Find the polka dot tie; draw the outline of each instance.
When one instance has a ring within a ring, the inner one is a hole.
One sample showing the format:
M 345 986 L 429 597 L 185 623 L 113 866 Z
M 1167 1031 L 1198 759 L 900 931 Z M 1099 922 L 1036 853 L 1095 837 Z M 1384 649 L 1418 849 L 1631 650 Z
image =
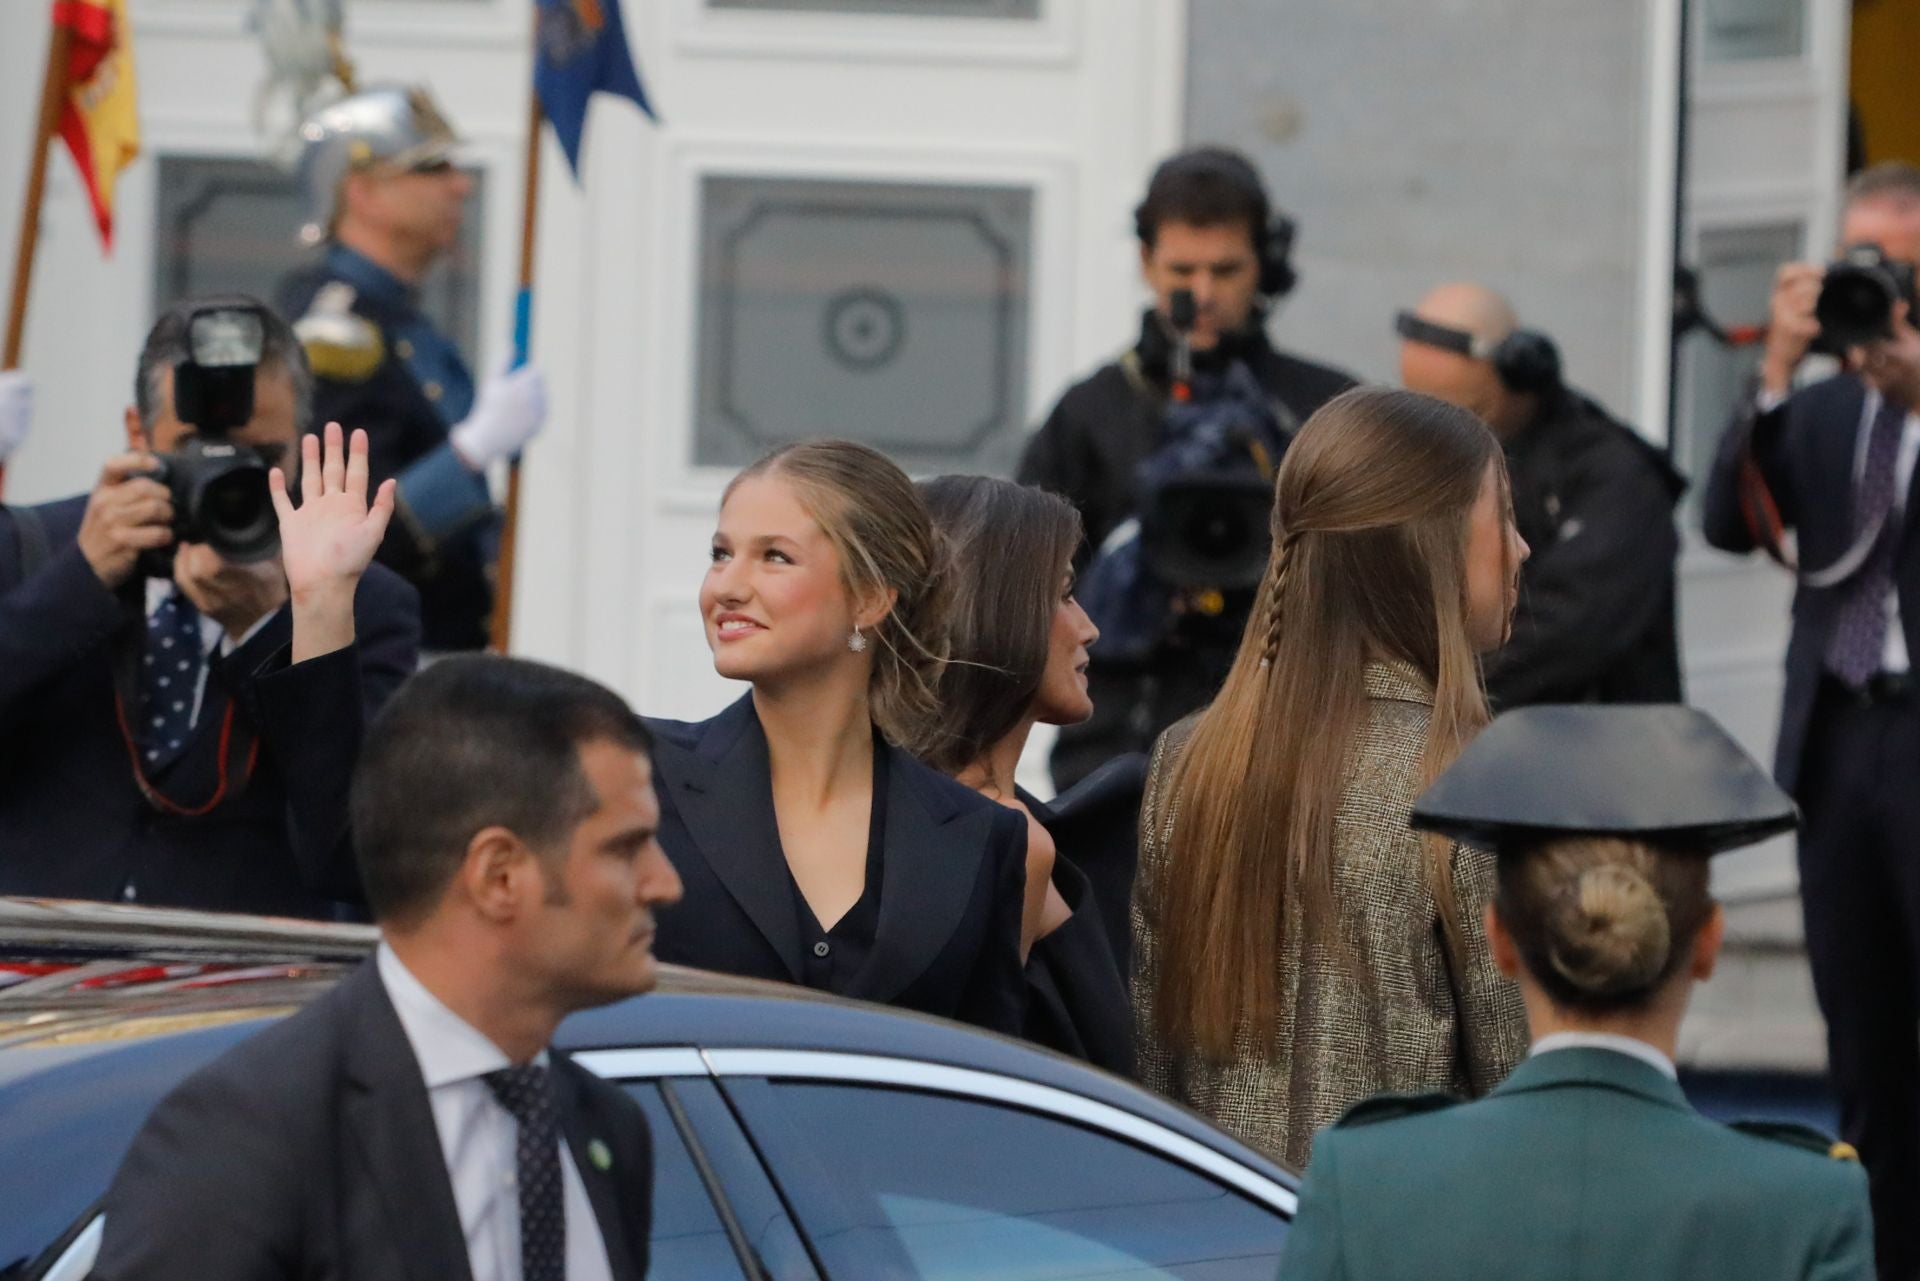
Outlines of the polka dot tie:
M 199 613 L 179 591 L 169 592 L 149 618 L 139 680 L 139 720 L 136 737 L 144 766 L 151 768 L 167 764 L 181 751 L 193 726 L 196 696 L 204 655 Z
M 1889 621 L 1887 602 L 1893 585 L 1892 570 L 1900 523 L 1892 518 L 1896 488 L 1896 463 L 1908 409 L 1885 400 L 1871 425 L 1864 468 L 1855 493 L 1854 531 L 1856 540 L 1877 526 L 1877 540 L 1862 567 L 1840 588 L 1843 593 L 1826 655 L 1828 669 L 1849 686 L 1862 689 L 1880 669 Z
M 483 1077 L 500 1103 L 517 1121 L 516 1163 L 520 1213 L 522 1281 L 565 1281 L 565 1221 L 558 1130 L 548 1068 L 532 1064 L 489 1072 Z

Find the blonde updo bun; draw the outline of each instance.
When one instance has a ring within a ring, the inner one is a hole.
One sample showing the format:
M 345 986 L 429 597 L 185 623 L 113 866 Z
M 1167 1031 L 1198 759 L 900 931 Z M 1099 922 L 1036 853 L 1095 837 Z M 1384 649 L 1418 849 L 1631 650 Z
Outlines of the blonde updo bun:
M 1619 1008 L 1643 1003 L 1671 978 L 1688 954 L 1696 934 L 1711 913 L 1707 859 L 1694 852 L 1661 849 L 1626 839 L 1582 836 L 1548 841 L 1534 848 L 1501 856 L 1496 910 L 1515 940 L 1527 969 L 1553 999 L 1569 1006 Z
M 1604 997 L 1645 990 L 1663 975 L 1670 954 L 1671 934 L 1664 906 L 1652 884 L 1634 867 L 1617 863 L 1587 868 L 1559 897 L 1548 931 L 1549 960 L 1555 971 L 1581 992 Z

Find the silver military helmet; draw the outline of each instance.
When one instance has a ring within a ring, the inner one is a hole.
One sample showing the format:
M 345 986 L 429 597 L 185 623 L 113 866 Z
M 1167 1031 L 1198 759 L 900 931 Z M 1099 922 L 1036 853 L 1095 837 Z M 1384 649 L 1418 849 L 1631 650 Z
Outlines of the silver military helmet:
M 336 214 L 341 184 L 349 173 L 378 169 L 399 172 L 450 159 L 459 139 L 424 88 L 415 86 L 383 85 L 367 88 L 321 108 L 301 125 L 298 175 L 306 197 L 308 217 L 300 232 L 301 242 L 312 245 L 327 237 Z

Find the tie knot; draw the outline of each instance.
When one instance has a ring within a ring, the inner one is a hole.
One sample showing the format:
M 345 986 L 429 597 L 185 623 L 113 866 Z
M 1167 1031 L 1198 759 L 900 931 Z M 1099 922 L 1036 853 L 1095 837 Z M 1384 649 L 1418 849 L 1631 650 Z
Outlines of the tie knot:
M 548 1069 L 537 1063 L 486 1072 L 484 1079 L 502 1106 L 522 1124 L 551 1117 L 553 1108 Z

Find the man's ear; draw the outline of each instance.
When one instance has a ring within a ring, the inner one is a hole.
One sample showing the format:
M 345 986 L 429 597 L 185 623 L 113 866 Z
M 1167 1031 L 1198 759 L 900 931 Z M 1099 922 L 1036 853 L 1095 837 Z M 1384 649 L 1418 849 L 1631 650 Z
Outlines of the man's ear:
M 1500 973 L 1511 979 L 1518 979 L 1521 969 L 1521 960 L 1516 942 L 1500 918 L 1494 904 L 1489 902 L 1484 909 L 1483 919 L 1493 962 Z
M 520 914 L 528 903 L 538 900 L 544 892 L 534 852 L 510 830 L 495 825 L 481 830 L 472 837 L 455 878 L 455 889 L 481 918 L 494 923 L 506 923 Z
M 1144 242 L 1139 242 L 1139 258 L 1142 281 L 1151 289 L 1153 285 L 1151 268 L 1153 249 Z
M 142 451 L 150 449 L 137 408 L 131 404 L 124 409 L 123 418 L 128 450 L 133 451 Z

